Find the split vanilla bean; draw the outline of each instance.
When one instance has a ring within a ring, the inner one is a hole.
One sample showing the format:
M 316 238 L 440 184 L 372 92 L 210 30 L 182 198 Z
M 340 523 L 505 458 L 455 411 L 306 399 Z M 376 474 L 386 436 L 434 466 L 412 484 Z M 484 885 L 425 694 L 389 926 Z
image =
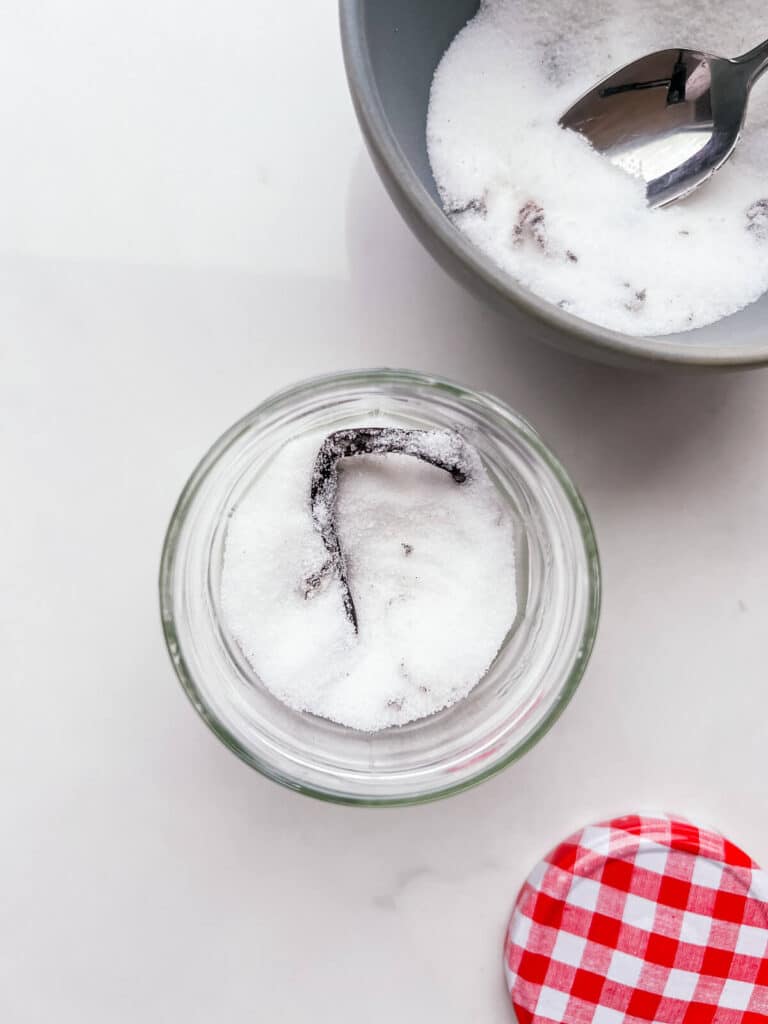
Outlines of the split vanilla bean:
M 463 484 L 470 478 L 473 462 L 472 451 L 460 435 L 449 431 L 408 429 L 389 427 L 346 428 L 335 432 L 325 439 L 317 455 L 312 474 L 310 493 L 311 514 L 314 527 L 320 534 L 329 557 L 321 569 L 305 579 L 305 597 L 309 598 L 319 590 L 325 580 L 333 574 L 339 580 L 345 614 L 357 634 L 358 630 L 357 612 L 349 584 L 345 557 L 340 543 L 336 513 L 338 489 L 338 467 L 341 459 L 362 455 L 385 454 L 401 454 L 417 458 L 450 474 L 456 483 Z

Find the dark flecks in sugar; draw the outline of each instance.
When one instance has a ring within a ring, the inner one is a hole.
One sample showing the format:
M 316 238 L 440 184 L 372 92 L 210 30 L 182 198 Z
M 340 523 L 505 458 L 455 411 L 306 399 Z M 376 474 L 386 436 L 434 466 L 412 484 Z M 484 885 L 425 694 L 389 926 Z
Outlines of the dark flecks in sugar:
M 747 222 L 747 230 L 756 238 L 761 241 L 768 240 L 768 199 L 761 199 L 753 203 L 746 212 Z
M 513 232 L 513 244 L 518 246 L 530 241 L 537 245 L 542 251 L 547 251 L 548 244 L 544 209 L 533 200 L 529 200 L 519 209 Z
M 320 570 L 307 576 L 303 582 L 303 594 L 306 601 L 316 596 L 333 573 L 333 565 L 330 559 L 323 564 Z
M 647 289 L 633 289 L 633 294 L 625 303 L 625 308 L 631 312 L 640 312 L 645 304 L 647 297 Z M 632 289 L 632 285 L 628 282 L 624 282 L 624 287 L 628 289 Z
M 547 256 L 558 256 L 570 263 L 575 264 L 579 262 L 579 256 L 571 249 L 553 251 L 547 232 L 546 217 L 543 207 L 534 200 L 529 200 L 520 207 L 513 230 L 512 241 L 514 246 L 521 246 L 530 241 Z
M 485 197 L 478 197 L 470 200 L 464 204 L 459 206 L 449 206 L 446 211 L 450 217 L 459 217 L 469 213 L 473 213 L 481 217 L 486 217 L 488 212 Z

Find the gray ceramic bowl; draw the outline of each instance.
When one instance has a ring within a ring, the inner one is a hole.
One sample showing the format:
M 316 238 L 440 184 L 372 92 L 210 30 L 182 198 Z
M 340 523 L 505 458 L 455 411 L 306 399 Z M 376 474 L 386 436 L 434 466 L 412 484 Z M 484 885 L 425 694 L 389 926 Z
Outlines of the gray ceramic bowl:
M 659 365 L 698 368 L 748 367 L 768 363 L 768 295 L 746 309 L 709 327 L 665 337 L 640 338 L 601 328 L 565 312 L 533 294 L 505 274 L 461 235 L 441 210 L 427 156 L 425 129 L 430 84 L 435 68 L 456 33 L 478 9 L 478 0 L 340 0 L 342 38 L 349 82 L 357 114 L 376 167 L 397 207 L 422 243 L 454 278 L 511 318 L 512 329 L 560 348 L 607 362 L 633 366 Z M 724 265 L 724 272 L 736 272 Z

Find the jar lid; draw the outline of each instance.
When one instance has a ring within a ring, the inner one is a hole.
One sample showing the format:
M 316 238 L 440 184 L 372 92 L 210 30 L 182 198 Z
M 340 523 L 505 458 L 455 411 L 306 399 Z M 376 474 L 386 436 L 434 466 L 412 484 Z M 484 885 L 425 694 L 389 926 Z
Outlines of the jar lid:
M 529 876 L 519 895 L 509 924 L 504 953 L 506 981 L 519 1024 L 641 1024 L 764 1024 L 768 1018 L 768 877 L 748 856 L 721 835 L 680 818 L 627 816 L 584 829 L 556 848 Z

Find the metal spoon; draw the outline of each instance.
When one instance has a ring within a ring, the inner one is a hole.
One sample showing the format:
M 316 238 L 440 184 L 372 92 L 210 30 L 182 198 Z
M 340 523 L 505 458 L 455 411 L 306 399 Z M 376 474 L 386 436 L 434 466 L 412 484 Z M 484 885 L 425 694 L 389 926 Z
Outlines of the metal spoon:
M 688 49 L 670 49 L 650 54 L 613 73 L 577 101 L 560 119 L 560 124 L 584 135 L 594 147 L 623 169 L 646 181 L 648 205 L 659 208 L 682 198 L 706 182 L 731 156 L 741 134 L 750 89 L 768 67 L 768 40 L 745 55 L 731 60 Z

